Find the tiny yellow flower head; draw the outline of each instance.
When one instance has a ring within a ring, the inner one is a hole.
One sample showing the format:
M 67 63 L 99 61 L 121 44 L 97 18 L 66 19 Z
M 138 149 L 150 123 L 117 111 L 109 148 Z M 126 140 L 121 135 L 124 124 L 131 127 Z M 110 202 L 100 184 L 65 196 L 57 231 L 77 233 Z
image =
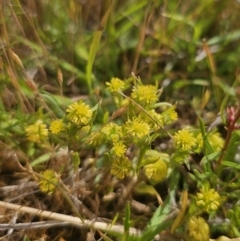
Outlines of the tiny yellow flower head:
M 110 151 L 112 155 L 116 155 L 118 157 L 124 156 L 125 153 L 127 149 L 125 145 L 124 144 L 120 142 L 116 142 L 115 144 L 114 142 L 112 149 Z
M 219 135 L 221 134 L 217 132 L 215 133 L 210 133 L 208 136 L 208 140 L 214 152 L 219 151 L 221 151 L 223 147 L 224 143 L 224 139 Z
M 113 161 L 111 168 L 111 174 L 115 176 L 119 179 L 122 179 L 130 173 L 132 169 L 132 165 L 130 160 L 126 157 L 124 156 L 118 159 L 114 160 Z
M 108 85 L 107 89 L 108 88 L 110 92 L 116 92 L 124 90 L 125 85 L 123 81 L 117 78 L 112 78 L 109 84 L 109 82 L 106 83 L 107 87 Z
M 80 102 L 75 102 L 68 106 L 67 110 L 65 111 L 69 114 L 67 114 L 67 119 L 73 123 L 77 125 L 87 125 L 91 121 L 93 113 L 90 107 L 82 101 L 78 101 Z
M 153 185 L 154 183 L 154 185 L 162 181 L 167 177 L 168 169 L 168 168 L 165 162 L 160 159 L 156 162 L 151 164 L 145 165 L 144 170 L 144 172 L 146 176 Z
M 196 205 L 201 208 L 205 211 L 209 213 L 216 211 L 219 207 L 221 203 L 221 198 L 219 194 L 214 189 L 210 189 L 204 190 L 205 189 L 200 189 L 200 192 L 196 194 L 196 199 L 195 197 L 196 203 Z
M 92 132 L 90 136 L 89 137 L 89 143 L 93 146 L 98 146 L 102 145 L 105 141 L 105 136 L 99 131 L 95 132 Z
M 57 183 L 58 183 L 58 179 L 54 171 L 49 169 L 42 173 L 42 177 L 39 181 L 39 187 L 41 191 L 49 194 L 53 193 L 55 191 Z
M 28 140 L 33 141 L 31 142 L 39 143 L 48 139 L 48 130 L 45 124 L 40 120 L 38 120 L 35 124 L 31 125 L 30 126 L 26 128 L 26 132 Z
M 138 85 L 133 89 L 132 96 L 133 99 L 144 106 L 154 104 L 158 101 L 159 96 L 158 95 L 158 91 L 156 87 L 157 86 L 149 85 Z
M 140 112 L 139 119 L 141 119 L 143 121 L 148 123 L 152 131 L 156 131 L 160 129 L 162 126 L 163 128 L 163 119 L 161 115 L 162 114 L 157 113 L 155 110 L 151 110 L 149 111 L 148 112 L 149 115 L 146 115 L 148 114 L 142 112 L 141 114 Z
M 175 110 L 175 106 L 171 107 L 166 110 L 162 113 L 161 113 L 163 121 L 163 125 L 165 125 L 170 124 L 178 119 L 178 116 L 176 111 Z
M 158 113 L 154 110 L 151 110 L 150 114 L 149 112 L 150 116 L 155 120 L 151 120 L 154 122 L 154 127 L 158 129 L 160 128 L 158 127 L 163 127 L 163 119 L 162 115 Z
M 196 241 L 209 241 L 209 227 L 205 220 L 201 217 L 198 217 L 194 216 L 192 217 L 191 217 L 188 223 L 187 227 L 189 236 L 190 236 L 191 240 Z
M 101 133 L 105 135 L 106 140 L 114 142 L 118 142 L 121 137 L 123 136 L 122 127 L 118 125 L 115 123 L 112 122 L 108 124 L 102 128 Z
M 175 148 L 181 151 L 185 151 L 190 152 L 195 147 L 197 143 L 196 142 L 196 138 L 194 138 L 194 136 L 192 132 L 190 132 L 190 130 L 186 128 L 186 129 L 179 130 L 173 137 L 174 142 L 175 146 Z
M 55 120 L 51 122 L 50 127 L 51 128 L 49 128 L 52 133 L 54 134 L 58 134 L 63 131 L 64 131 L 65 127 L 64 123 L 63 123 L 62 119 L 57 119 L 59 120 Z
M 126 130 L 127 134 L 128 134 L 132 137 L 138 139 L 136 140 L 141 140 L 146 137 L 150 134 L 150 128 L 149 124 L 145 122 L 135 118 L 135 119 L 127 121 L 126 126 Z

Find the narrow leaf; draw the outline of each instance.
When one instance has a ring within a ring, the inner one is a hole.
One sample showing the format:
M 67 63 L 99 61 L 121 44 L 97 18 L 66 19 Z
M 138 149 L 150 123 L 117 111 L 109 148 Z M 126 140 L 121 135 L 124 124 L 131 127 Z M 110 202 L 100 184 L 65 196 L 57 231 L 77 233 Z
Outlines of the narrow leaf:
M 91 44 L 90 50 L 89 57 L 87 65 L 86 72 L 87 83 L 90 90 L 92 89 L 92 69 L 95 58 L 96 55 L 99 47 L 103 31 L 107 22 L 108 16 L 109 16 L 112 5 L 112 0 L 101 22 L 100 27 L 101 29 L 96 31 L 94 35 L 93 40 Z
M 173 223 L 171 227 L 171 233 L 172 233 L 179 227 L 182 220 L 186 212 L 188 198 L 188 194 L 187 190 L 184 190 L 182 194 L 182 202 L 181 209 Z

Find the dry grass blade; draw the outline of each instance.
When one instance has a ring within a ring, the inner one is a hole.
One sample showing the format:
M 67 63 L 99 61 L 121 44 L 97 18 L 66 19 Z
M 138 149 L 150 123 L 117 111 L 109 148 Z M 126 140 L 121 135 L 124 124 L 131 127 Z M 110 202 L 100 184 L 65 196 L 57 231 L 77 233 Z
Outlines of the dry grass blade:
M 47 211 L 43 211 L 38 209 L 33 208 L 19 205 L 6 202 L 0 201 L 0 206 L 4 208 L 11 209 L 15 210 L 19 212 L 23 212 L 34 215 L 39 216 L 43 218 L 51 219 L 69 223 L 74 226 L 80 227 L 84 225 L 85 226 L 90 227 L 97 230 L 106 231 L 117 233 L 124 233 L 124 226 L 120 225 L 113 225 L 103 222 L 96 221 L 92 220 L 83 220 L 83 221 L 77 217 L 74 217 L 62 214 Z M 132 235 L 140 236 L 141 235 L 141 231 L 139 230 L 134 228 L 130 228 L 129 233 Z
M 105 231 L 123 234 L 124 232 L 124 226 L 120 225 L 112 225 L 104 222 L 87 220 L 81 221 L 79 218 L 66 215 L 47 211 L 43 211 L 38 209 L 33 208 L 14 204 L 6 202 L 0 201 L 0 207 L 11 209 L 15 210 L 19 212 L 23 212 L 49 219 L 57 220 L 59 222 L 53 221 L 41 222 L 33 223 L 19 224 L 15 224 L 12 226 L 8 224 L 1 224 L 0 229 L 14 228 L 18 229 L 25 228 L 38 228 L 40 223 L 46 227 L 55 226 L 64 226 L 69 224 L 78 227 L 86 226 L 98 230 Z M 240 238 L 236 238 L 230 239 L 224 236 L 221 236 L 217 239 L 210 239 L 210 241 L 240 241 Z M 129 232 L 131 236 L 132 235 L 141 236 L 141 230 L 133 228 L 130 228 Z M 164 236 L 161 238 L 158 234 L 155 238 L 155 240 L 166 240 Z
M 17 229 L 34 229 L 43 228 L 58 227 L 67 226 L 70 224 L 67 222 L 63 222 L 48 220 L 50 221 L 43 221 L 35 222 L 25 223 L 7 224 L 0 224 L 0 230 Z

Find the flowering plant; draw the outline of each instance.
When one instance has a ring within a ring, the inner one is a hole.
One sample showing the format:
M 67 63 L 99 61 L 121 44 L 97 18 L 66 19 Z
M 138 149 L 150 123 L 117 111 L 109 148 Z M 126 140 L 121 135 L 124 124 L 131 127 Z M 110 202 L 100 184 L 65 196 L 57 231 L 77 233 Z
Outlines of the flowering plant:
M 171 231 L 180 234 L 185 230 L 187 239 L 199 241 L 209 240 L 211 227 L 204 214 L 208 214 L 209 219 L 217 216 L 225 202 L 227 194 L 219 188 L 220 182 L 219 177 L 225 166 L 230 167 L 235 164 L 226 159 L 230 154 L 226 152 L 238 127 L 239 110 L 232 107 L 227 109 L 226 127 L 228 132 L 226 141 L 223 139 L 217 129 L 206 130 L 203 121 L 199 117 L 199 125 L 192 126 L 188 125 L 183 125 L 178 128 L 173 128 L 178 122 L 177 103 L 170 104 L 160 101 L 162 91 L 157 85 L 144 85 L 139 78 L 133 76 L 125 81 L 118 78 L 112 78 L 106 85 L 113 109 L 105 108 L 101 101 L 92 106 L 92 102 L 86 102 L 82 100 L 70 103 L 61 117 L 55 118 L 46 123 L 39 118 L 25 128 L 26 139 L 40 148 L 59 150 L 67 145 L 68 158 L 60 162 L 63 168 L 50 168 L 41 173 L 42 177 L 39 181 L 39 189 L 49 195 L 57 191 L 54 186 L 63 185 L 60 179 L 61 176 L 68 176 L 78 172 L 78 166 L 85 165 L 81 156 L 85 149 L 94 150 L 95 154 L 90 159 L 89 169 L 99 174 L 95 176 L 93 189 L 105 178 L 114 182 L 129 182 L 129 187 L 122 202 L 126 202 L 130 194 L 155 196 L 158 204 L 163 207 L 165 198 L 159 194 L 157 187 L 167 182 L 171 194 L 172 202 L 176 202 L 176 188 L 183 178 L 184 189 L 179 205 L 182 209 L 171 226 Z M 231 209 L 228 213 L 234 227 L 239 224 L 238 219 Z M 113 189 L 111 182 L 106 184 L 108 192 Z M 194 183 L 195 191 L 185 195 Z M 237 228 L 230 228 L 230 232 L 238 233 Z M 201 160 L 195 161 L 195 156 L 201 156 Z M 239 210 L 234 206 L 232 210 Z

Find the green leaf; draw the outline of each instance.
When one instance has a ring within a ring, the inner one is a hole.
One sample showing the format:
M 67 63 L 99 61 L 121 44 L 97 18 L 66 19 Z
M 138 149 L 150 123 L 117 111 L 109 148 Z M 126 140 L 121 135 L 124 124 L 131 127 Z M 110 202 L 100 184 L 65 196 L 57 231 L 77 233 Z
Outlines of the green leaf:
M 33 167 L 46 162 L 49 160 L 52 154 L 53 153 L 47 153 L 45 154 L 44 154 L 37 158 L 33 161 L 31 162 L 31 166 Z
M 239 164 L 235 162 L 227 161 L 222 161 L 222 165 L 224 166 L 231 167 L 235 169 L 240 170 L 240 164 Z
M 205 128 L 205 126 L 203 120 L 199 117 L 198 116 L 199 122 L 201 133 L 203 137 L 203 151 L 205 155 L 212 153 L 213 153 L 213 150 L 210 143 L 209 142 L 207 138 L 207 134 Z
M 154 196 L 157 198 L 159 204 L 162 204 L 162 200 L 159 194 L 156 190 L 152 185 L 149 185 L 143 182 L 140 182 L 135 188 L 135 192 L 139 194 L 146 194 Z
M 145 153 L 145 154 L 138 166 L 139 168 L 146 165 L 151 164 L 156 162 L 160 159 L 167 162 L 169 161 L 169 155 L 165 153 L 161 153 L 155 150 L 147 150 Z
M 74 171 L 77 171 L 79 167 L 80 163 L 80 159 L 79 154 L 78 152 L 72 152 L 71 155 L 71 160 L 73 164 Z
M 169 103 L 165 102 L 161 102 L 154 104 L 153 108 L 155 109 L 162 106 L 167 106 L 171 107 L 173 106 Z
M 128 202 L 125 208 L 124 226 L 124 234 L 122 240 L 123 241 L 128 241 L 129 239 L 129 232 L 131 220 L 130 219 L 130 207 L 129 202 Z
M 52 110 L 55 115 L 60 118 L 64 116 L 65 114 L 65 113 L 61 107 L 60 106 L 55 97 L 51 94 L 45 91 L 41 90 L 41 93 L 40 94 L 43 99 L 46 103 L 50 109 L 51 110 Z
M 206 164 L 217 159 L 220 155 L 221 153 L 221 151 L 216 151 L 218 152 L 214 152 L 210 154 L 203 157 L 201 161 L 202 164 Z

